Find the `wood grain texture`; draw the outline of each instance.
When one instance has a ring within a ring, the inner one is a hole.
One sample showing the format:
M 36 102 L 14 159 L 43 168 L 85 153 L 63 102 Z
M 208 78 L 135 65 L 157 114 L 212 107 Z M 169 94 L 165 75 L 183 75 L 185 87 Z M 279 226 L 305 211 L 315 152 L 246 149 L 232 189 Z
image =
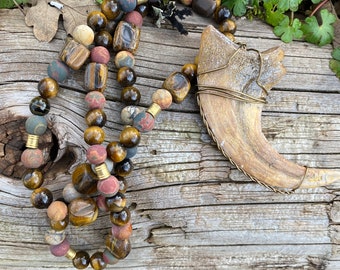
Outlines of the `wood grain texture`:
M 127 179 L 129 186 L 127 197 L 133 207 L 132 216 L 133 221 L 132 252 L 127 258 L 109 269 L 296 269 L 340 269 L 340 183 L 324 188 L 298 190 L 292 195 L 276 194 L 251 181 L 226 160 L 213 143 L 202 122 L 194 92 L 180 105 L 174 105 L 159 115 L 155 130 L 143 136 L 138 154 L 134 160 L 135 170 Z M 43 238 L 48 226 L 45 210 L 33 209 L 29 201 L 30 193 L 17 177 L 22 169 L 18 161 L 24 138 L 23 127 L 24 119 L 29 115 L 28 104 L 37 94 L 37 82 L 45 76 L 48 63 L 56 58 L 65 40 L 65 32 L 61 28 L 51 43 L 38 42 L 33 36 L 31 28 L 25 26 L 24 19 L 19 10 L 0 10 L 0 170 L 0 269 L 72 269 L 72 264 L 65 258 L 56 258 L 51 255 Z M 248 46 L 261 50 L 280 45 L 285 51 L 284 63 L 288 73 L 271 92 L 264 110 L 262 123 L 264 133 L 272 145 L 289 160 L 312 167 L 340 168 L 340 118 L 339 103 L 340 83 L 328 68 L 331 46 L 321 48 L 302 42 L 283 44 L 273 35 L 270 27 L 259 22 L 238 19 L 236 38 Z M 50 134 L 45 138 L 46 180 L 45 185 L 54 192 L 56 198 L 61 195 L 62 189 L 69 181 L 75 165 L 84 161 L 85 144 L 82 138 L 85 125 L 84 117 L 86 110 L 84 102 L 83 70 L 73 73 L 71 79 L 61 85 L 59 96 L 51 101 L 51 111 L 48 117 Z M 151 95 L 171 72 L 178 70 L 187 62 L 192 62 L 198 50 L 202 28 L 212 21 L 195 16 L 184 22 L 190 34 L 182 37 L 168 25 L 159 30 L 147 21 L 143 27 L 140 44 L 136 58 L 137 86 L 142 93 L 141 106 L 148 107 Z M 110 221 L 106 214 L 101 213 L 96 223 L 83 228 L 67 228 L 71 243 L 76 249 L 85 248 L 93 251 L 103 248 L 103 239 L 110 227 Z M 123 126 L 119 116 L 123 106 L 119 101 L 121 87 L 115 82 L 116 70 L 111 62 L 109 66 L 109 79 L 106 94 L 108 102 L 105 108 L 109 119 L 105 128 L 108 142 L 117 137 Z

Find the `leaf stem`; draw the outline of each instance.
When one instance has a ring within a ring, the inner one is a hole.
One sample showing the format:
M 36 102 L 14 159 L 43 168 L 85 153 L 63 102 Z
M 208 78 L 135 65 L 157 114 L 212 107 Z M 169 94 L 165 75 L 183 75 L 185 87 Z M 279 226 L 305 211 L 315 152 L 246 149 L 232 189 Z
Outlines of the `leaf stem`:
M 24 10 L 16 1 L 17 0 L 12 0 L 16 7 L 21 11 L 24 16 L 26 16 L 26 14 Z
M 314 15 L 322 6 L 326 4 L 329 0 L 325 0 L 321 2 L 314 8 L 315 9 L 311 12 L 310 17 Z
M 290 20 L 289 25 L 292 26 L 294 19 L 294 13 L 295 12 L 291 11 L 290 16 Z

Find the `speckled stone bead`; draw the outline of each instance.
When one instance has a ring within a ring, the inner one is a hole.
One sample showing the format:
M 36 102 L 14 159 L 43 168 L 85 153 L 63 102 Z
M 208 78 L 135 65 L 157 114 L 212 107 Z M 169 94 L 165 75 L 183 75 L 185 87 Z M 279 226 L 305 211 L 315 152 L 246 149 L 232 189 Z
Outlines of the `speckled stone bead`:
M 120 162 L 126 158 L 127 152 L 127 148 L 125 147 L 120 143 L 116 141 L 113 141 L 109 143 L 106 148 L 108 156 L 114 163 Z
M 192 0 L 192 8 L 194 12 L 201 15 L 205 17 L 209 17 L 213 14 L 217 7 L 217 5 L 216 0 Z
M 53 201 L 49 206 L 47 210 L 47 215 L 50 219 L 51 220 L 56 221 L 60 221 L 65 219 L 68 213 L 68 209 L 66 204 L 64 202 L 60 201 Z
M 87 128 L 84 133 L 84 139 L 86 143 L 90 145 L 99 144 L 103 143 L 103 142 L 105 138 L 105 134 L 102 128 L 96 126 L 92 126 L 88 128 Z
M 117 175 L 120 176 L 124 177 L 129 175 L 132 171 L 134 167 L 132 161 L 129 159 L 124 159 L 124 160 L 120 162 L 115 164 L 114 170 Z
M 103 196 L 108 197 L 114 196 L 118 191 L 119 189 L 119 183 L 118 179 L 114 176 L 110 176 L 109 178 L 99 181 L 98 181 L 97 185 L 97 189 Z
M 76 190 L 73 184 L 74 183 L 69 183 L 64 186 L 62 194 L 65 201 L 69 203 L 73 200 L 75 199 L 84 197 L 84 194 L 82 194 Z
M 97 46 L 102 46 L 106 48 L 111 49 L 112 47 L 113 42 L 113 38 L 109 31 L 105 30 L 101 30 L 97 33 L 96 34 L 94 39 L 96 47 Z
M 123 259 L 130 253 L 131 249 L 131 244 L 129 239 L 127 239 L 121 240 L 116 238 L 111 235 L 108 235 L 105 240 L 105 244 L 108 249 L 113 253 L 113 255 L 119 259 Z
M 99 164 L 104 163 L 107 157 L 107 154 L 106 147 L 102 145 L 92 145 L 87 149 L 86 156 L 88 161 L 92 164 L 98 165 Z
M 80 226 L 87 225 L 93 222 L 97 219 L 98 213 L 98 209 L 95 201 L 91 198 L 80 198 L 72 201 L 69 205 L 69 220 L 72 225 L 76 226 Z
M 181 72 L 185 75 L 186 75 L 190 82 L 191 82 L 196 78 L 197 72 L 197 65 L 196 65 L 192 63 L 188 63 L 186 64 L 182 67 Z
M 58 221 L 50 220 L 50 225 L 53 230 L 58 231 L 62 231 L 66 229 L 68 225 L 68 217 L 66 217 L 66 218 L 60 221 Z
M 83 269 L 87 268 L 90 262 L 90 258 L 89 254 L 85 251 L 80 250 L 82 251 L 77 251 L 75 256 L 72 260 L 73 266 L 77 269 Z
M 105 268 L 107 264 L 104 260 L 103 257 L 103 252 L 98 252 L 100 251 L 96 252 L 90 257 L 90 261 L 91 267 L 95 270 L 101 270 Z
M 114 237 L 121 240 L 127 239 L 131 236 L 132 232 L 132 226 L 131 222 L 128 222 L 128 223 L 122 226 L 112 225 L 111 232 L 113 237 Z
M 170 91 L 171 95 L 172 93 L 173 101 L 176 103 L 180 103 L 185 99 L 189 92 L 191 87 L 190 81 L 189 80 L 183 73 L 179 72 L 174 72 L 168 76 L 164 82 L 162 87 Z
M 105 112 L 101 109 L 94 109 L 89 111 L 88 111 L 86 115 L 85 116 L 85 120 L 88 126 L 96 126 L 103 127 L 105 124 L 107 120 L 107 118 Z
M 106 263 L 110 265 L 113 265 L 119 262 L 119 259 L 114 256 L 111 251 L 107 248 L 106 248 L 103 253 L 103 258 Z
M 152 101 L 160 106 L 162 110 L 170 107 L 172 103 L 172 96 L 170 92 L 168 90 L 164 89 L 158 89 L 153 93 L 152 97 Z
M 24 150 L 21 156 L 21 161 L 26 168 L 30 168 L 34 169 L 38 168 L 43 164 L 44 160 L 42 151 L 39 149 L 29 149 L 29 148 Z
M 129 159 L 130 159 L 136 155 L 138 151 L 138 147 L 137 146 L 135 147 L 126 148 L 127 150 L 126 158 Z
M 102 29 L 106 29 L 105 28 L 107 24 L 107 19 L 105 15 L 102 12 L 98 11 L 93 11 L 91 12 L 90 12 L 87 18 L 87 25 L 92 28 L 93 31 L 98 32 Z
M 56 245 L 60 244 L 65 240 L 66 236 L 66 235 L 65 231 L 56 231 L 52 229 L 50 229 L 46 232 L 45 237 L 45 242 L 50 245 Z
M 32 192 L 31 197 L 30 199 L 32 204 L 35 208 L 42 209 L 46 209 L 51 204 L 53 200 L 53 196 L 51 191 L 46 188 L 42 187 L 41 187 L 37 189 L 36 189 Z
M 88 46 L 92 44 L 94 39 L 94 33 L 92 29 L 87 25 L 77 25 L 74 29 L 72 33 L 72 37 L 78 42 L 82 44 L 87 47 Z
M 90 54 L 90 51 L 83 45 L 79 43 L 72 39 L 71 39 L 67 41 L 59 56 L 60 60 L 61 60 L 74 70 L 79 70 L 88 58 Z
M 124 124 L 129 125 L 133 124 L 133 120 L 137 114 L 138 114 L 143 111 L 142 110 L 140 107 L 138 107 L 130 105 L 123 108 L 121 112 L 121 119 Z
M 27 133 L 40 136 L 44 134 L 47 128 L 47 123 L 46 119 L 43 116 L 33 115 L 29 117 L 28 117 L 25 123 L 25 128 Z
M 120 85 L 124 87 L 131 86 L 136 82 L 136 75 L 135 71 L 131 68 L 127 67 L 123 67 L 119 69 L 117 73 L 117 81 Z
M 117 26 L 115 32 L 115 34 L 113 38 L 113 49 L 116 51 L 120 51 L 125 50 L 130 52 L 134 54 L 137 51 L 139 43 L 140 37 L 140 28 L 124 21 L 120 21 Z
M 50 246 L 50 250 L 51 254 L 57 257 L 60 257 L 65 256 L 70 248 L 70 244 L 66 237 L 63 242 L 57 245 L 52 245 Z
M 43 183 L 44 182 L 43 175 L 40 170 L 34 169 L 27 169 L 22 176 L 22 178 L 21 178 L 25 187 L 29 189 L 33 190 L 40 187 Z
M 140 101 L 141 97 L 140 91 L 135 87 L 133 86 L 128 86 L 124 88 L 123 89 L 121 93 L 121 101 L 127 105 L 138 105 Z
M 113 20 L 117 18 L 122 11 L 120 9 L 116 0 L 103 0 L 102 4 L 101 5 L 101 10 L 104 15 L 105 15 L 108 20 Z
M 92 91 L 88 93 L 87 93 L 85 97 L 85 101 L 89 109 L 103 109 L 106 103 L 106 101 L 105 97 L 102 92 L 96 91 Z
M 137 0 L 117 0 L 119 7 L 123 12 L 127 13 L 132 11 L 136 8 L 137 4 Z
M 155 120 L 153 116 L 149 113 L 144 111 L 136 115 L 133 121 L 133 126 L 137 128 L 140 132 L 148 132 L 152 130 L 154 128 L 155 124 Z
M 225 33 L 223 32 L 228 32 L 232 34 L 234 34 L 235 33 L 237 28 L 236 24 L 233 20 L 229 19 L 224 20 L 221 24 L 220 24 L 218 29 L 219 29 L 220 32 Z
M 84 194 L 92 194 L 96 192 L 97 190 L 97 183 L 98 179 L 96 174 L 93 171 L 90 164 L 86 163 L 81 163 L 83 164 L 78 165 L 72 174 L 72 182 L 74 187 L 79 193 Z
M 107 65 L 93 62 L 88 64 L 85 71 L 84 80 L 85 88 L 90 91 L 94 91 L 94 90 L 102 92 L 105 90 L 107 81 L 108 71 Z
M 29 108 L 32 114 L 37 115 L 43 116 L 49 113 L 50 109 L 50 104 L 48 100 L 40 96 L 36 96 L 38 97 L 33 98 L 30 103 Z
M 114 195 L 115 196 L 109 197 L 107 197 L 105 201 L 107 206 L 109 210 L 110 211 L 115 212 L 119 212 L 123 210 L 123 209 L 126 205 L 126 198 L 124 194 L 119 192 Z
M 110 212 L 110 221 L 115 225 L 119 226 L 123 226 L 130 222 L 131 215 L 130 211 L 126 206 L 122 211 L 118 212 Z
M 110 60 L 110 54 L 107 48 L 106 48 L 102 46 L 96 46 L 92 48 L 91 51 L 90 57 L 92 62 L 94 62 L 102 64 L 107 64 Z
M 57 82 L 62 83 L 66 81 L 70 74 L 70 71 L 68 66 L 58 59 L 57 60 L 53 60 L 48 66 L 47 69 L 47 73 L 50 78 L 55 80 Z M 54 97 L 52 96 L 45 96 L 43 97 L 48 98 Z M 42 96 L 43 96 L 42 94 L 40 93 Z
M 100 196 L 99 194 L 96 198 L 97 207 L 98 207 L 100 211 L 107 212 L 110 210 L 108 208 L 105 201 L 106 197 L 100 194 Z
M 135 10 L 130 12 L 125 15 L 124 20 L 125 21 L 138 27 L 141 28 L 143 24 L 143 18 L 141 14 L 137 11 L 136 12 Z
M 122 50 L 123 51 L 120 51 L 115 55 L 114 62 L 117 69 L 119 69 L 122 67 L 128 67 L 133 68 L 135 64 L 135 58 L 133 54 L 131 52 Z
M 125 146 L 126 147 L 134 147 L 138 145 L 140 141 L 141 137 L 140 133 L 137 128 L 131 126 L 127 126 L 121 131 L 120 135 L 119 142 Z

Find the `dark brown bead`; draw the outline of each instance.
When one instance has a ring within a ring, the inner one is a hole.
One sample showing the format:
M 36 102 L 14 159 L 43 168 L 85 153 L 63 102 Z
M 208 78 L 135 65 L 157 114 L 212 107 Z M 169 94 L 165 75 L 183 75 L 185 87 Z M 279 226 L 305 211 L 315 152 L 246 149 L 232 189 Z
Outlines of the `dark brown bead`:
M 72 225 L 77 226 L 81 226 L 90 224 L 96 220 L 98 215 L 98 209 L 95 201 L 91 198 L 79 198 L 70 202 L 69 207 L 69 220 Z
M 100 251 L 96 252 L 90 257 L 90 261 L 91 267 L 95 270 L 101 270 L 105 268 L 107 264 L 106 263 L 103 258 L 103 252 L 98 252 Z
M 97 46 L 102 46 L 107 48 L 110 49 L 112 48 L 112 44 L 113 40 L 112 35 L 106 30 L 102 30 L 96 34 L 95 35 L 94 41 Z
M 199 14 L 205 17 L 210 17 L 214 12 L 217 6 L 217 0 L 193 0 L 192 3 L 192 8 L 194 12 Z
M 105 138 L 105 134 L 103 129 L 99 127 L 95 126 L 90 126 L 92 127 L 87 128 L 84 133 L 84 139 L 86 143 L 90 145 L 99 144 L 103 143 L 103 142 Z
M 214 19 L 217 24 L 219 24 L 223 22 L 224 20 L 229 19 L 232 17 L 232 14 L 230 10 L 226 7 L 222 5 L 215 10 L 214 15 Z
M 40 96 L 33 98 L 30 103 L 29 108 L 32 114 L 36 115 L 40 115 L 42 116 L 48 114 L 50 110 L 50 104 L 48 100 Z
M 177 72 L 173 72 L 173 73 L 169 75 L 166 79 L 163 84 L 163 88 L 167 89 L 172 94 L 173 100 L 176 103 L 180 103 L 185 99 L 188 94 L 190 90 L 191 86 L 189 79 L 183 73 Z
M 141 97 L 140 91 L 135 87 L 131 86 L 128 86 L 123 89 L 121 93 L 121 101 L 127 105 L 138 105 L 140 101 Z
M 90 91 L 94 91 L 94 90 L 102 92 L 105 90 L 107 81 L 108 74 L 108 70 L 107 65 L 93 62 L 88 64 L 85 71 L 84 80 L 85 88 Z
M 123 209 L 126 205 L 126 198 L 124 194 L 118 192 L 117 194 L 111 197 L 106 197 L 105 200 L 108 210 L 114 212 L 119 212 L 123 210 Z
M 237 27 L 235 21 L 234 21 L 230 19 L 227 19 L 223 21 L 219 26 L 219 31 L 223 33 L 226 32 L 230 32 L 228 33 L 234 34 L 236 31 Z
M 50 98 L 56 97 L 58 93 L 59 89 L 59 85 L 56 80 L 48 77 L 39 81 L 38 85 L 38 89 L 39 93 L 42 97 L 47 99 Z
M 130 211 L 127 207 L 123 207 L 125 208 L 122 211 L 118 212 L 110 212 L 110 221 L 114 224 L 120 226 L 122 226 L 126 224 L 130 221 L 131 215 Z
M 125 147 L 120 143 L 116 141 L 115 141 L 108 143 L 106 150 L 107 148 L 107 153 L 109 158 L 115 163 L 120 162 L 124 160 L 127 154 L 127 151 Z
M 89 26 L 96 32 L 100 31 L 100 30 L 105 28 L 107 23 L 107 19 L 105 15 L 102 12 L 98 11 L 94 11 L 90 12 L 87 18 L 87 25 Z
M 113 37 L 116 29 L 119 22 L 119 21 L 114 20 L 110 21 L 112 20 L 108 21 L 108 22 L 105 29 L 107 31 L 111 34 L 111 37 Z M 113 43 L 113 38 L 112 40 L 112 45 Z
M 119 259 L 123 259 L 130 253 L 131 249 L 131 244 L 129 239 L 127 239 L 121 240 L 116 238 L 111 235 L 108 235 L 106 238 L 105 243 L 106 247 L 110 250 L 115 257 Z
M 182 68 L 181 72 L 186 75 L 190 82 L 191 82 L 196 78 L 197 72 L 197 65 L 190 63 L 186 63 L 188 64 L 185 64 Z
M 118 176 L 120 176 L 124 177 L 129 175 L 132 171 L 134 166 L 133 165 L 132 161 L 130 159 L 126 159 L 120 162 L 115 164 L 114 171 Z
M 56 231 L 61 231 L 65 230 L 69 222 L 68 217 L 66 217 L 66 218 L 60 221 L 56 221 L 50 220 L 50 224 L 51 228 L 55 230 Z
M 116 51 L 126 50 L 129 51 L 134 54 L 137 51 L 139 43 L 140 37 L 140 29 L 136 26 L 128 23 L 124 21 L 120 21 L 116 28 L 115 33 L 113 39 L 113 49 Z
M 72 260 L 72 262 L 75 268 L 80 269 L 86 269 L 90 262 L 90 257 L 88 253 L 84 251 L 78 251 L 75 256 Z
M 103 127 L 105 124 L 107 120 L 107 118 L 105 112 L 101 109 L 95 109 L 88 111 L 89 112 L 85 115 L 85 119 L 88 126 L 96 126 Z
M 126 67 L 121 67 L 118 71 L 117 76 L 117 80 L 120 85 L 124 87 L 131 86 L 136 82 L 136 77 L 137 79 L 135 72 L 132 68 L 125 66 Z
M 102 4 L 101 5 L 101 10 L 104 15 L 105 15 L 108 20 L 113 20 L 117 18 L 122 11 L 120 9 L 116 0 L 103 0 Z
M 126 181 L 124 177 L 118 176 L 117 178 L 119 181 L 119 186 L 120 184 L 119 191 L 121 193 L 125 193 L 128 187 L 127 181 Z
M 53 199 L 53 196 L 51 191 L 46 188 L 42 187 L 39 188 L 34 190 L 31 195 L 31 202 L 34 207 L 39 209 L 43 209 L 48 208 L 48 206 L 52 203 Z
M 137 6 L 135 10 L 141 14 L 143 18 L 147 16 L 149 11 L 149 9 L 148 5 L 145 4 L 141 4 Z
M 44 180 L 43 178 L 43 174 L 39 170 L 35 169 L 27 169 L 24 173 L 22 177 L 22 180 L 25 187 L 33 190 L 38 188 L 42 185 Z
M 83 65 L 90 55 L 90 51 L 83 45 L 79 43 L 72 39 L 69 39 L 66 43 L 59 56 L 60 60 L 61 60 L 74 70 L 79 70 L 81 67 Z
M 97 183 L 98 179 L 96 174 L 95 174 L 91 168 L 91 165 L 87 163 L 83 163 L 83 164 L 78 165 L 72 174 L 72 182 L 74 186 L 74 187 L 79 193 L 86 194 L 92 194 L 96 192 L 97 190 Z
M 137 128 L 131 126 L 127 126 L 121 131 L 119 140 L 124 146 L 129 147 L 134 147 L 138 145 L 140 141 L 141 137 L 140 133 Z

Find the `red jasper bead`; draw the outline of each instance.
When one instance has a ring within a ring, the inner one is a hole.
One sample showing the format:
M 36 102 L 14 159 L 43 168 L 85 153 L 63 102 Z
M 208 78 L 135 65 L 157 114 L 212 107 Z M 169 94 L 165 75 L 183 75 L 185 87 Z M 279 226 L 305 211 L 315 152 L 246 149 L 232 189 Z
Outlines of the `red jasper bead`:
M 91 164 L 98 165 L 105 162 L 107 155 L 106 147 L 102 145 L 92 145 L 87 149 L 86 156 L 88 160 Z
M 97 185 L 97 189 L 103 196 L 108 197 L 114 196 L 119 190 L 120 186 L 119 182 L 117 178 L 113 176 L 110 176 L 109 178 L 102 180 L 98 181 Z
M 122 226 L 114 225 L 112 226 L 111 231 L 111 232 L 113 236 L 114 237 L 121 240 L 127 239 L 131 236 L 132 232 L 132 226 L 131 222 L 128 222 L 128 223 Z
M 110 54 L 107 48 L 106 48 L 102 46 L 95 46 L 91 51 L 90 57 L 92 62 L 98 62 L 96 63 L 106 64 L 109 62 L 110 58 Z
M 125 21 L 138 27 L 141 28 L 143 23 L 143 18 L 141 14 L 137 11 L 131 11 L 125 15 L 124 21 Z
M 152 130 L 154 128 L 155 124 L 155 120 L 153 116 L 150 113 L 146 112 L 142 112 L 137 115 L 136 116 L 133 121 L 133 126 L 137 128 L 140 132 L 148 132 Z
M 101 92 L 97 91 L 90 91 L 85 97 L 85 101 L 89 109 L 103 109 L 105 105 L 106 101 L 105 97 Z
M 58 257 L 65 256 L 70 248 L 70 244 L 68 240 L 66 238 L 63 242 L 57 245 L 51 245 L 50 247 L 50 251 L 54 256 Z
M 21 161 L 26 168 L 38 168 L 42 165 L 44 160 L 42 151 L 39 149 L 31 149 L 27 148 L 29 149 L 25 149 L 21 156 Z

